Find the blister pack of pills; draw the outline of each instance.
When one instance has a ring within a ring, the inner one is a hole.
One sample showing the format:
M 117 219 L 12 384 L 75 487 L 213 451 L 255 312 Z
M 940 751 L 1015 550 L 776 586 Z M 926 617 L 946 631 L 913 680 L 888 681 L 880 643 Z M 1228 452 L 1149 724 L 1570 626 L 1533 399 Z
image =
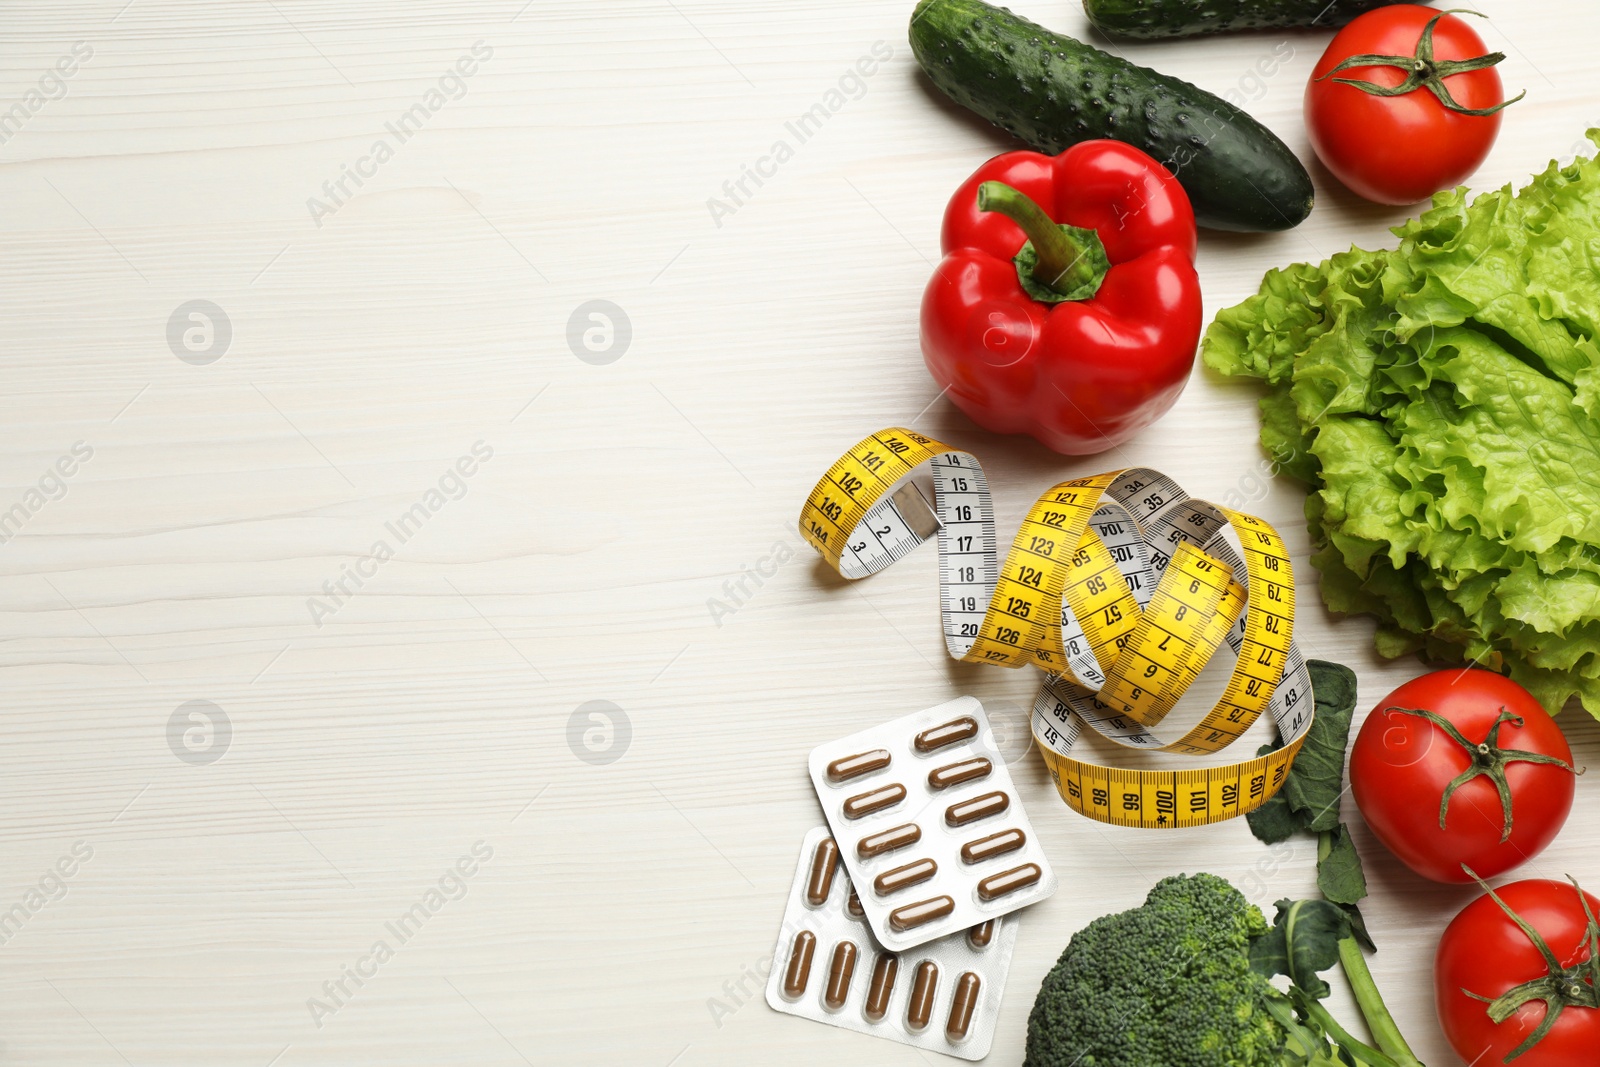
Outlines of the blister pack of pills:
M 827 826 L 818 826 L 805 836 L 766 988 L 767 1001 L 775 1010 L 965 1059 L 982 1060 L 990 1049 L 1019 924 L 1016 917 L 986 919 L 967 929 L 898 953 L 883 948 L 867 925 L 862 902 L 840 862 L 840 851 Z
M 810 754 L 809 770 L 842 859 L 857 889 L 867 922 L 880 944 L 899 952 L 967 929 L 1047 897 L 1058 884 L 1030 825 L 979 700 L 963 697 L 819 746 Z

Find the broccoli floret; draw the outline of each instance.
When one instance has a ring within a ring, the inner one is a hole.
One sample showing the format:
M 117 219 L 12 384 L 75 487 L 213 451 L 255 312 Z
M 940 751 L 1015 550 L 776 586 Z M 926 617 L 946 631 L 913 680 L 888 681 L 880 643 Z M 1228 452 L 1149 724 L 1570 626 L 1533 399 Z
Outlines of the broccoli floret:
M 1270 929 L 1262 913 L 1225 880 L 1209 873 L 1166 878 L 1154 887 L 1141 907 L 1098 919 L 1076 933 L 1043 984 L 1030 1014 L 1025 1067 L 1263 1067 L 1304 1061 L 1287 1052 L 1288 1033 L 1267 1009 L 1268 1000 L 1283 998 L 1265 978 L 1251 970 L 1250 942 Z

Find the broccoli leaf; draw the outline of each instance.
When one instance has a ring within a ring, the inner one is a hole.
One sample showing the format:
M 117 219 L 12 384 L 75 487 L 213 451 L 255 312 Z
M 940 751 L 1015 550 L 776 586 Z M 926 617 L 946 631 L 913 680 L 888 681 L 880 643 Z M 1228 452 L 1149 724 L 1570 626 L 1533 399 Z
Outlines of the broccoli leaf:
M 1350 919 L 1340 905 L 1322 899 L 1284 900 L 1277 901 L 1277 915 L 1272 929 L 1253 942 L 1250 949 L 1251 967 L 1257 973 L 1268 978 L 1280 974 L 1285 975 L 1308 996 L 1320 1000 L 1332 991 L 1318 973 L 1339 963 L 1338 941 L 1351 935 Z
M 1339 904 L 1354 905 L 1368 895 L 1361 860 L 1345 824 L 1341 823 L 1327 835 L 1331 848 L 1326 855 L 1320 856 L 1318 864 L 1318 887 L 1326 898 Z
M 1258 840 L 1268 844 L 1275 844 L 1286 840 L 1305 828 L 1305 820 L 1301 814 L 1292 809 L 1284 792 L 1281 788 L 1275 795 L 1254 811 L 1247 814 L 1246 819 L 1251 831 Z M 1282 746 L 1277 744 L 1263 746 L 1257 751 L 1258 756 L 1265 755 Z
M 1351 934 L 1360 946 L 1367 951 L 1376 953 L 1377 948 L 1367 928 L 1363 914 L 1356 904 L 1341 905 L 1350 921 L 1351 927 Z
M 1353 671 L 1340 664 L 1315 659 L 1307 661 L 1315 703 L 1315 717 L 1304 745 L 1296 758 L 1282 790 L 1287 796 L 1290 806 L 1306 818 L 1306 828 L 1314 832 L 1331 830 L 1339 825 L 1339 805 L 1343 792 L 1345 757 L 1356 698 L 1356 678 Z
M 1375 952 L 1376 946 L 1367 930 L 1364 918 L 1356 904 L 1368 894 L 1361 860 L 1346 825 L 1341 823 L 1336 829 L 1319 836 L 1318 886 L 1324 897 L 1342 906 L 1350 921 L 1351 934 L 1364 949 Z
M 1340 664 L 1314 659 L 1306 661 L 1314 696 L 1315 716 L 1306 738 L 1279 793 L 1246 819 L 1259 840 L 1270 843 L 1286 840 L 1296 829 L 1317 832 L 1332 830 L 1339 825 L 1339 803 L 1344 790 L 1344 762 L 1356 697 L 1355 672 Z M 1263 752 L 1282 746 L 1280 741 Z

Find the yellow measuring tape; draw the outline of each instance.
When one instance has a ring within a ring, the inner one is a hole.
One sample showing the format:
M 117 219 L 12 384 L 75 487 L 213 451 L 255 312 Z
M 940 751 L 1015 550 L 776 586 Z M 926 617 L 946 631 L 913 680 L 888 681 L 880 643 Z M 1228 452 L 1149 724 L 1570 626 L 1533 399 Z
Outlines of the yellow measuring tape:
M 1031 717 L 1034 739 L 1064 801 L 1076 811 L 1103 822 L 1154 829 L 1219 822 L 1258 808 L 1278 790 L 1309 729 L 1313 706 L 1309 676 L 1293 639 L 1294 591 L 1290 561 L 1278 533 L 1264 520 L 1192 498 L 1157 470 L 1131 468 L 1059 483 L 1034 502 L 1002 563 L 988 483 L 975 457 L 910 430 L 893 428 L 868 436 L 832 465 L 808 497 L 799 522 L 802 535 L 846 579 L 862 578 L 884 569 L 937 534 L 939 544 L 941 609 L 947 651 L 954 659 L 1013 667 L 1034 664 L 1047 673 Z M 1214 753 L 1239 738 L 1265 711 L 1275 719 L 1283 747 L 1246 762 L 1186 770 L 1140 770 L 1105 767 L 1071 755 L 1085 727 L 1129 748 L 1193 754 Z M 1154 732 L 1223 643 L 1237 656 L 1221 698 L 1196 726 L 1169 742 Z M 931 475 L 933 505 L 912 476 L 926 468 Z

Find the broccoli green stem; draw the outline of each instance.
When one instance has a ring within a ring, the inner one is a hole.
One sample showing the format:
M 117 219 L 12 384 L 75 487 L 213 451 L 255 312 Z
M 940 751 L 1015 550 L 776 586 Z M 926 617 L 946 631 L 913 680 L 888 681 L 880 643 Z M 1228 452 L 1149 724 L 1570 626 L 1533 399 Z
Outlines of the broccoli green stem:
M 1366 1067 L 1402 1067 L 1382 1052 L 1369 1046 L 1350 1035 L 1320 1002 L 1306 997 L 1303 1004 L 1305 1012 L 1330 1035 L 1341 1048 L 1359 1054 Z
M 1385 1003 L 1367 964 L 1361 946 L 1352 936 L 1338 941 L 1340 960 L 1360 1010 L 1379 1049 L 1399 1067 L 1424 1067 L 1406 1041 Z M 1318 863 L 1327 857 L 1332 847 L 1333 831 L 1323 831 L 1318 834 Z
M 1379 1048 L 1400 1067 L 1422 1067 L 1422 1063 L 1410 1048 L 1384 1001 L 1367 964 L 1361 946 L 1352 938 L 1344 938 L 1338 944 L 1340 959 L 1359 1007 Z

